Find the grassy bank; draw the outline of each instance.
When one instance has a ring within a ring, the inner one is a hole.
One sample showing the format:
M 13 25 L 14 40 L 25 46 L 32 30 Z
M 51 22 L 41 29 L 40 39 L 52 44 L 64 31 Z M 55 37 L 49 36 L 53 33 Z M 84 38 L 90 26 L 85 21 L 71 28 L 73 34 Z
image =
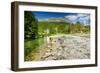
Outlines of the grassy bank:
M 24 45 L 24 50 L 25 48 L 24 52 L 24 56 L 25 58 L 24 59 L 26 60 L 26 57 L 32 52 L 36 52 L 34 53 L 38 52 L 39 48 L 39 46 L 43 44 L 44 43 L 44 39 L 42 38 L 37 38 L 39 39 L 31 40 L 25 40 Z

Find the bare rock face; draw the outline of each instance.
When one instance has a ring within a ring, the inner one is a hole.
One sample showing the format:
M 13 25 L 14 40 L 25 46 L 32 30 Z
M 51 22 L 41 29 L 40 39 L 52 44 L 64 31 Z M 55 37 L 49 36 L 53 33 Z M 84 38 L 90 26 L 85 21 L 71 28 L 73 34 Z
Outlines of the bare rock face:
M 76 36 L 70 35 L 67 35 L 63 36 L 54 36 L 49 38 L 52 38 L 52 41 L 49 41 L 47 45 L 46 44 L 46 47 L 45 52 L 41 55 L 40 60 L 58 60 L 73 59 L 86 59 L 90 58 L 90 39 L 85 37 Z M 48 44 L 51 44 L 51 47 L 50 45 Z M 50 46 L 48 47 L 47 48 L 48 45 Z M 45 48 L 44 46 L 43 48 Z

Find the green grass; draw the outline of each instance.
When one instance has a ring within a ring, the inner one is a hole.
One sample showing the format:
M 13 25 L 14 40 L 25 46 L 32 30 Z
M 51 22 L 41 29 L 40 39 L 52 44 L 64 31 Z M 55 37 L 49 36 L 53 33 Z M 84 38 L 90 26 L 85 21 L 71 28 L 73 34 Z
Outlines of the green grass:
M 32 52 L 38 52 L 39 49 L 40 48 L 38 47 L 42 45 L 44 41 L 43 40 L 45 39 L 41 38 L 37 38 L 39 39 L 31 40 L 25 40 L 24 42 L 24 46 L 25 50 L 24 51 L 25 57 L 31 53 Z

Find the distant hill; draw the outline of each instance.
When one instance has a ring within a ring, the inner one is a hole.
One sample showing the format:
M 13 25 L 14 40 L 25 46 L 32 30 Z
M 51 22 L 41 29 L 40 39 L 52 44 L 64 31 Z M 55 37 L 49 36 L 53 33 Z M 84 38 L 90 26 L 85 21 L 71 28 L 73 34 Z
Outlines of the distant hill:
M 66 23 L 73 24 L 77 24 L 78 22 L 77 23 L 73 23 L 72 21 L 67 18 L 49 18 L 47 19 L 43 19 L 38 21 L 40 22 L 44 22 L 57 23 Z M 79 22 L 81 24 L 85 26 L 89 26 L 90 25 Z
M 66 23 L 70 23 L 72 22 L 64 18 L 50 18 L 48 19 L 42 20 L 39 22 L 62 22 Z

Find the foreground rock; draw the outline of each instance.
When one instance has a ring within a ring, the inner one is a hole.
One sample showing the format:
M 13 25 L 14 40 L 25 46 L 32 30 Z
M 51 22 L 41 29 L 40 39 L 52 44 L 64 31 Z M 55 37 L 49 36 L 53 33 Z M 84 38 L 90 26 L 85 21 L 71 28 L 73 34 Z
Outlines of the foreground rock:
M 90 58 L 90 39 L 85 37 L 75 36 L 69 35 L 65 35 L 67 36 L 52 36 L 50 37 L 51 41 L 49 41 L 49 44 L 48 42 L 46 47 L 44 47 L 45 49 L 45 51 L 41 56 L 40 60 L 57 60 L 72 59 L 86 59 Z

